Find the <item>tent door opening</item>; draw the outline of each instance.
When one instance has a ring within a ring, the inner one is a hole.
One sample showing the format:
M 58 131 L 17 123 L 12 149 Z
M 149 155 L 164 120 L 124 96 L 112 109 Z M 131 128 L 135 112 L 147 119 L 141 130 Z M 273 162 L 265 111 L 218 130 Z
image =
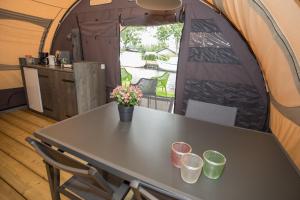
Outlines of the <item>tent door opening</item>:
M 180 41 L 183 27 L 183 23 L 175 23 L 156 26 L 128 26 L 120 27 L 120 55 L 121 77 L 121 82 L 123 86 L 128 86 L 132 84 L 138 85 L 142 90 L 144 94 L 141 104 L 143 106 L 166 111 L 173 112 L 174 96 L 175 98 L 176 81 L 178 58 L 178 54 L 180 46 Z

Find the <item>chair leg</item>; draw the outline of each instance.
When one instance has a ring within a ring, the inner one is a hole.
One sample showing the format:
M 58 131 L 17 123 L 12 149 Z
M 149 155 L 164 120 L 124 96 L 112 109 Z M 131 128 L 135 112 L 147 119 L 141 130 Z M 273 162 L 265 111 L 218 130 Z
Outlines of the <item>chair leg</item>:
M 147 97 L 148 107 L 149 109 L 150 105 L 150 97 Z
M 169 103 L 169 107 L 168 112 L 171 113 L 172 111 L 173 106 L 174 102 L 174 99 L 172 98 L 170 98 Z
M 57 197 L 54 185 L 54 168 L 45 162 L 45 165 L 47 173 L 49 185 L 51 194 L 52 200 L 60 200 L 59 196 L 59 194 L 57 199 Z

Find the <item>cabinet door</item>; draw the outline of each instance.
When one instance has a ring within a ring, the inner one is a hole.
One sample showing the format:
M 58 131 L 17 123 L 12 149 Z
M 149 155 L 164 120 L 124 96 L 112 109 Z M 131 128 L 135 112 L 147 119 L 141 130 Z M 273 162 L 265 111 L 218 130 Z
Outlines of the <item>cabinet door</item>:
M 55 97 L 54 85 L 54 72 L 53 70 L 43 69 L 38 69 L 38 73 L 40 88 L 42 101 L 43 109 L 43 113 L 47 116 L 57 119 L 58 116 L 56 102 Z
M 73 116 L 77 114 L 78 113 L 77 108 L 76 90 L 74 78 L 74 74 L 73 73 L 65 72 L 58 72 L 60 71 L 56 72 L 56 80 L 57 85 L 55 89 L 57 90 L 55 91 L 59 91 L 58 97 L 59 111 L 59 118 L 62 120 Z

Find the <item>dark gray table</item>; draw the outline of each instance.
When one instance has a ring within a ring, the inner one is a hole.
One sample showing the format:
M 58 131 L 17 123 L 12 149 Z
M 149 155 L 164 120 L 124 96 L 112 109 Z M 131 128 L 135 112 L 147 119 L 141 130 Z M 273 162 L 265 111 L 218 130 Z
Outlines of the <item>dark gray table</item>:
M 163 189 L 171 191 L 190 199 L 225 200 L 300 200 L 300 177 L 298 171 L 291 163 L 274 136 L 244 129 L 223 126 L 185 118 L 186 117 L 140 107 L 135 108 L 133 120 L 131 123 L 120 123 L 116 103 L 111 103 L 84 114 L 66 120 L 36 132 L 35 136 L 41 140 L 72 154 L 92 164 L 105 169 L 127 180 L 138 179 Z M 191 145 L 194 153 L 201 155 L 206 149 L 214 149 L 223 153 L 227 158 L 227 164 L 222 177 L 218 180 L 210 180 L 202 174 L 197 183 L 190 185 L 181 180 L 179 169 L 173 167 L 170 160 L 170 145 L 175 141 L 184 141 Z

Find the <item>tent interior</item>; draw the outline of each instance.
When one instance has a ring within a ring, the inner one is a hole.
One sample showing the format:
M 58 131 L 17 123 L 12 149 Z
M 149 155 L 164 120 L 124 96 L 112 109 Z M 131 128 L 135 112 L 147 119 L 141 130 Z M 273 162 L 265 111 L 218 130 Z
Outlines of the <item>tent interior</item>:
M 43 164 L 25 140 L 27 135 L 58 121 L 71 120 L 79 115 L 111 101 L 110 94 L 122 82 L 120 56 L 120 34 L 124 27 L 156 26 L 182 22 L 183 27 L 178 56 L 175 96 L 170 101 L 172 115 L 186 115 L 189 100 L 193 100 L 237 109 L 234 126 L 243 129 L 252 129 L 254 134 L 269 134 L 274 136 L 299 175 L 300 165 L 300 13 L 300 0 L 182 0 L 179 7 L 167 10 L 160 6 L 159 1 L 105 0 L 0 0 L 0 7 L 0 180 L 0 187 L 9 189 L 0 189 L 0 199 L 50 199 L 50 192 L 43 192 L 43 187 L 48 188 L 44 183 L 48 178 L 42 168 Z M 66 58 L 65 68 L 58 66 L 50 67 L 50 55 L 57 55 L 57 51 Z M 137 2 L 154 5 L 159 4 L 150 9 L 142 8 Z M 5 192 L 10 191 L 9 187 L 18 192 L 7 197 Z M 300 199 L 299 193 L 289 199 Z M 22 177 L 22 170 L 27 178 Z M 273 156 L 271 150 L 269 156 Z

